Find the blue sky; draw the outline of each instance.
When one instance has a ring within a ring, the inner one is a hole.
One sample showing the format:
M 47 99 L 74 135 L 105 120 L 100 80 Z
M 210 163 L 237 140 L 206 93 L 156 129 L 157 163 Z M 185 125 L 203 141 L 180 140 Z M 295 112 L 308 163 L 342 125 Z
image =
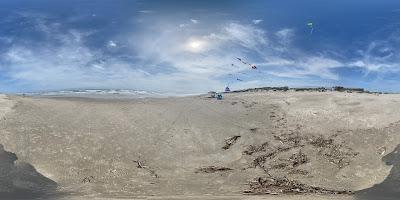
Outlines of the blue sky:
M 400 1 L 392 0 L 301 0 L 297 1 L 287 0 L 247 0 L 192 1 L 186 0 L 54 0 L 5 0 L 0 2 L 0 92 L 20 92 L 83 88 L 126 89 L 136 89 L 175 93 L 197 93 L 212 90 L 222 90 L 227 84 L 233 89 L 266 86 L 327 86 L 342 85 L 350 87 L 362 87 L 372 90 L 400 92 Z M 239 57 L 257 66 L 256 71 L 239 62 L 235 57 Z M 311 34 L 307 22 L 312 22 L 314 30 Z

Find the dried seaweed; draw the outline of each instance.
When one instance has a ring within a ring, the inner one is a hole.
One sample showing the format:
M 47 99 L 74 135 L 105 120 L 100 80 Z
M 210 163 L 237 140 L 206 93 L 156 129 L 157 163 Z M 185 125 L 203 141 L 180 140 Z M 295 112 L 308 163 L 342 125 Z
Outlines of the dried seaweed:
M 231 137 L 225 140 L 225 144 L 222 148 L 222 149 L 226 150 L 230 148 L 231 146 L 237 142 L 237 140 L 242 136 L 235 136 Z
M 197 169 L 196 169 L 195 173 L 210 173 L 221 172 L 233 170 L 233 169 L 225 167 L 217 166 L 207 166 L 205 167 L 201 167 Z
M 246 148 L 247 149 L 243 151 L 243 154 L 247 155 L 251 155 L 255 153 L 261 152 L 265 152 L 267 148 L 268 144 L 268 142 L 265 142 L 259 145 L 250 145 Z
M 84 183 L 89 183 L 94 182 L 95 178 L 94 176 L 86 176 L 88 177 L 84 177 L 81 182 Z
M 297 134 L 284 134 L 277 136 L 275 134 L 274 138 L 279 141 L 283 144 L 289 145 L 293 147 L 297 147 L 302 145 L 302 142 L 306 140 L 307 139 L 300 136 Z
M 133 160 L 133 162 L 136 162 L 137 166 L 137 168 L 144 169 L 148 171 L 151 175 L 152 176 L 156 178 L 159 178 L 159 175 L 156 173 L 157 172 L 144 164 L 144 161 L 142 161 L 139 159 L 137 160 Z
M 319 153 L 328 159 L 328 161 L 338 166 L 338 168 L 342 168 L 349 165 L 351 161 L 351 157 L 352 158 L 358 155 L 358 152 L 356 152 L 352 149 L 341 144 L 335 144 L 333 139 L 326 139 L 321 136 L 318 137 L 313 139 L 312 139 L 310 143 L 311 144 L 316 147 L 320 148 Z
M 306 163 L 310 161 L 309 160 L 306 154 L 302 153 L 302 151 L 299 151 L 301 152 L 292 155 L 289 159 L 289 160 L 291 163 L 292 167 L 296 167 L 298 166 Z
M 316 147 L 328 147 L 334 143 L 333 139 L 326 139 L 321 136 L 320 136 L 316 138 L 311 140 L 310 144 Z
M 288 173 L 291 174 L 296 174 L 303 175 L 307 175 L 310 173 L 306 170 L 298 169 L 293 169 Z
M 258 129 L 259 128 L 251 128 L 249 129 L 252 133 L 256 133 Z
M 305 184 L 299 182 L 294 180 L 291 180 L 285 177 L 283 178 L 259 177 L 249 183 L 249 190 L 244 191 L 244 193 L 249 194 L 350 194 L 354 193 L 350 191 L 335 190 L 312 186 Z

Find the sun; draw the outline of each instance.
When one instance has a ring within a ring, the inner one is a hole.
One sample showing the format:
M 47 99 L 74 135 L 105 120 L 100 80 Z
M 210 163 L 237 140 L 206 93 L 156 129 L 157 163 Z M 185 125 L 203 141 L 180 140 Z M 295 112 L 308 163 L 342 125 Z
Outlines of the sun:
M 191 39 L 187 41 L 185 47 L 186 45 L 186 50 L 187 50 L 193 53 L 197 53 L 205 51 L 207 44 L 208 43 L 204 40 L 196 39 Z
M 193 42 L 189 42 L 191 43 L 189 44 L 192 49 L 197 49 L 201 48 L 202 45 L 200 41 L 191 41 Z

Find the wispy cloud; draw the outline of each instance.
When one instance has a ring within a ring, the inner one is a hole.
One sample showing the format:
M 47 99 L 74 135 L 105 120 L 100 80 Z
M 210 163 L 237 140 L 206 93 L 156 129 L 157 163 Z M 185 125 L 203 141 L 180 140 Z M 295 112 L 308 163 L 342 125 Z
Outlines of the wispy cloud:
M 252 21 L 253 24 L 258 24 L 264 21 L 261 19 L 255 19 L 253 20 Z
M 194 19 L 190 19 L 190 21 L 194 24 L 200 23 L 199 22 L 199 20 Z
M 382 73 L 400 71 L 400 65 L 398 64 L 400 61 L 400 53 L 398 48 L 400 45 L 400 40 L 398 40 L 398 34 L 391 36 L 384 40 L 371 41 L 364 50 L 359 50 L 360 57 L 353 62 L 349 63 L 349 66 L 352 66 L 364 68 L 368 71 L 378 72 Z
M 111 47 L 117 47 L 117 46 L 116 42 L 115 42 L 111 40 L 108 42 L 108 46 Z
M 155 11 L 153 10 L 140 10 L 137 12 L 144 14 L 148 14 L 155 13 Z

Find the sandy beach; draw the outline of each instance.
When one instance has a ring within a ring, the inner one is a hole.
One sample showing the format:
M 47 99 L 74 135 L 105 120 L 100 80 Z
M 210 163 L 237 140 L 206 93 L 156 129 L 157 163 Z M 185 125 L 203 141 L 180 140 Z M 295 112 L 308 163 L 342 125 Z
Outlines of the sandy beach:
M 112 99 L 90 98 L 0 96 L 0 143 L 4 148 L 0 154 L 2 177 L 16 174 L 8 179 L 0 179 L 0 193 L 12 197 L 20 190 L 29 195 L 33 193 L 41 198 L 53 195 L 60 199 L 252 199 L 278 200 L 283 199 L 375 199 L 359 194 L 360 189 L 368 195 L 370 188 L 389 181 L 395 186 L 399 181 L 396 169 L 400 164 L 392 161 L 399 158 L 394 150 L 400 143 L 400 111 L 400 94 L 379 94 L 327 92 L 264 91 L 225 94 L 223 100 L 212 99 L 205 95 L 181 97 L 129 99 Z M 388 195 L 399 194 L 387 187 Z M 377 189 L 373 194 L 380 193 Z

